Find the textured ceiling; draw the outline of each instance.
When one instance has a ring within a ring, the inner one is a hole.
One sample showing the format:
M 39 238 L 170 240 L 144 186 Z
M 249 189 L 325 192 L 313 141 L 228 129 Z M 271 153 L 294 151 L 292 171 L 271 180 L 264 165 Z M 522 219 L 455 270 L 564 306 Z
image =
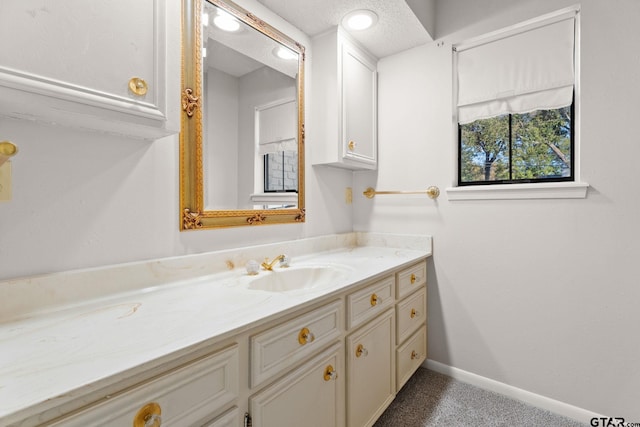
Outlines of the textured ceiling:
M 322 33 L 339 24 L 344 16 L 349 12 L 358 9 L 368 9 L 374 11 L 379 17 L 378 23 L 370 29 L 361 31 L 349 31 L 351 35 L 376 57 L 381 58 L 432 41 L 432 38 L 416 16 L 405 0 L 257 0 L 261 3 L 311 37 Z

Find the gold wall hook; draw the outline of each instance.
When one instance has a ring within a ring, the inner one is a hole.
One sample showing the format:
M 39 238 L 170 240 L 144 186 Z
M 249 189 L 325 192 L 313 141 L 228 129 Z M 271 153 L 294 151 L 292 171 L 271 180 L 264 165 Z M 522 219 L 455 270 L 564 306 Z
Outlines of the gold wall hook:
M 373 187 L 368 187 L 363 193 L 367 198 L 372 199 L 375 195 L 396 194 L 425 194 L 432 199 L 436 199 L 440 194 L 440 189 L 436 186 L 430 186 L 427 190 L 417 191 L 376 191 Z
M 9 141 L 2 141 L 0 144 L 0 166 L 12 157 L 19 151 L 16 145 Z

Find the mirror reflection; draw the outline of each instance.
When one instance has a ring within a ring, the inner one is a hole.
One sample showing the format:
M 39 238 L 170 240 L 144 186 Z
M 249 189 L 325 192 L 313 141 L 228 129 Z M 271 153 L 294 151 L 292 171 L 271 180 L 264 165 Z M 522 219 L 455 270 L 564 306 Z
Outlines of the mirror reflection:
M 298 53 L 268 37 L 213 4 L 205 2 L 202 18 L 203 50 L 203 143 L 205 210 L 296 208 L 298 201 L 297 81 L 298 67 Z
M 183 0 L 183 20 L 182 109 L 180 144 L 180 206 L 182 230 L 250 225 L 278 224 L 305 221 L 304 184 L 304 47 L 285 34 L 228 0 Z

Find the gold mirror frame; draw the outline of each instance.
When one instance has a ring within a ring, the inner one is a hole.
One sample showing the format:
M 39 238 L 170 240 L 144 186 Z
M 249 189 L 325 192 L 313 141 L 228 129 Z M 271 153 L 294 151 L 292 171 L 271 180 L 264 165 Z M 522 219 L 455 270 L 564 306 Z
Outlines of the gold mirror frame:
M 183 0 L 182 5 L 182 98 L 180 149 L 180 231 L 212 228 L 293 223 L 305 222 L 304 163 L 304 77 L 305 47 L 229 0 Z M 298 203 L 296 209 L 242 210 L 205 210 L 204 201 L 203 156 L 203 132 L 201 104 L 202 90 L 202 27 L 201 18 L 203 1 L 206 1 L 224 10 L 264 35 L 298 53 L 297 101 L 298 105 Z

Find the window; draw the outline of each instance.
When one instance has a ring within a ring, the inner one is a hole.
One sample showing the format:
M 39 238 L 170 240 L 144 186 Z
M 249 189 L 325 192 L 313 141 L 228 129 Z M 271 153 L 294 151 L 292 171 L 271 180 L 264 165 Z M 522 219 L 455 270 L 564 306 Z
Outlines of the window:
M 520 114 L 506 114 L 459 125 L 458 168 L 459 173 L 458 180 L 459 185 L 497 184 L 570 181 L 574 181 L 573 102 L 570 106 L 557 109 L 543 110 Z
M 294 97 L 293 99 L 281 99 L 256 107 L 255 115 L 256 131 L 256 143 L 254 167 L 254 192 L 251 196 L 251 201 L 255 202 L 254 207 L 261 209 L 274 209 L 296 207 L 298 200 L 298 142 L 297 103 Z
M 264 154 L 264 193 L 281 192 L 297 192 L 298 172 L 298 159 L 296 151 L 281 151 L 279 152 Z
M 576 34 L 578 9 L 569 8 L 454 46 L 455 85 L 458 125 L 457 152 L 458 167 L 457 178 L 458 187 L 472 188 L 494 184 L 528 184 L 554 182 L 558 183 L 576 180 L 576 105 Z M 458 199 L 467 190 L 452 188 L 451 194 Z M 475 192 L 471 198 L 484 198 L 488 193 Z M 510 196 L 494 198 L 519 198 Z

